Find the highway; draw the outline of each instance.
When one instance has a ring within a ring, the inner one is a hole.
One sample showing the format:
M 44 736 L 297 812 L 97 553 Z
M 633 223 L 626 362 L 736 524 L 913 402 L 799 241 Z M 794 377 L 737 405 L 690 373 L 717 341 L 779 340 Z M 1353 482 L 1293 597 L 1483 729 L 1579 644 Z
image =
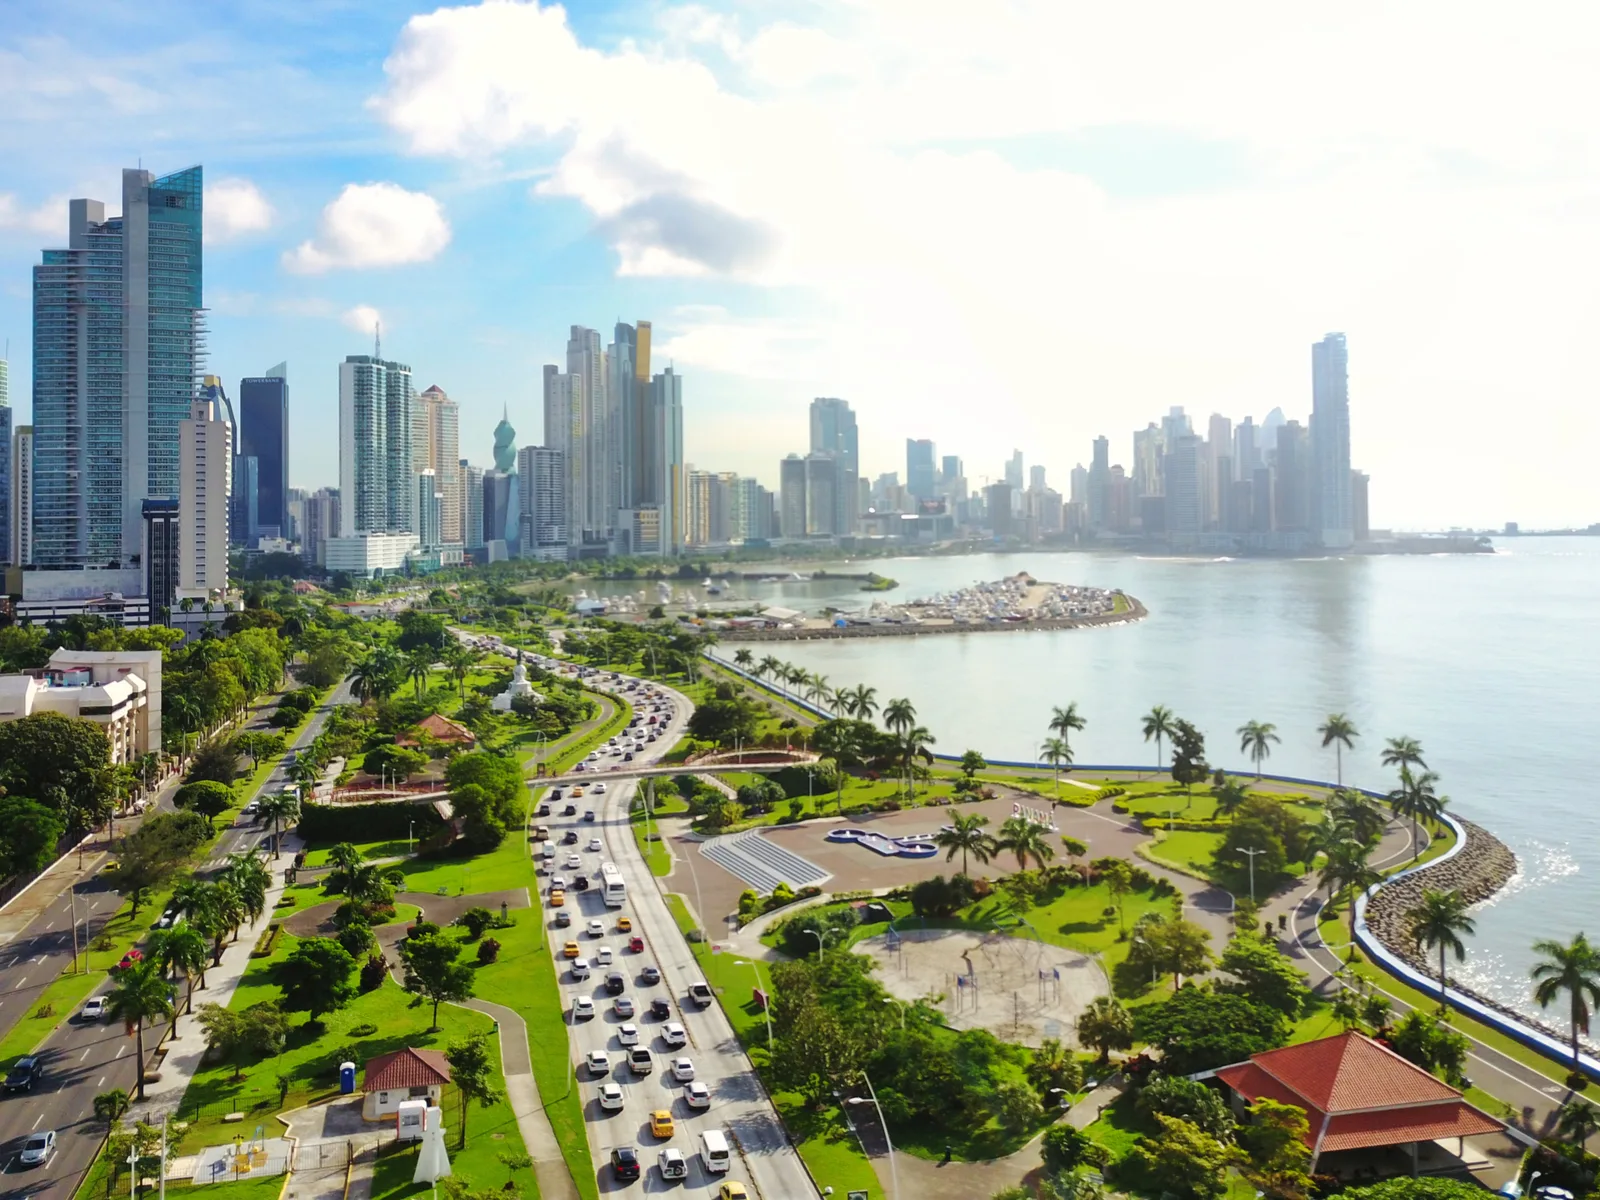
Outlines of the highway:
M 38 1052 L 44 1064 L 44 1076 L 32 1092 L 0 1096 L 0 1199 L 25 1196 L 39 1200 L 69 1200 L 81 1174 L 91 1165 L 106 1127 L 93 1116 L 93 1096 L 115 1087 L 135 1094 L 135 1040 L 114 1023 L 84 1024 L 73 1014 L 53 1031 Z M 71 956 L 65 893 L 59 906 L 54 906 L 0 953 L 0 1004 L 24 1006 L 24 996 L 45 983 L 44 973 L 56 960 L 49 955 L 26 957 L 17 949 L 26 941 L 29 951 L 47 944 L 50 935 L 40 925 L 59 918 L 60 962 L 50 977 L 64 969 Z M 243 853 L 258 845 L 267 831 L 241 819 L 223 833 L 210 857 L 196 869 L 200 876 L 220 866 L 229 853 Z M 47 1164 L 27 1169 L 16 1162 L 21 1144 L 31 1132 L 53 1128 L 58 1134 L 57 1151 Z M 93 883 L 78 889 L 79 919 L 83 921 L 85 904 L 95 904 L 90 920 L 103 924 L 119 908 L 122 898 L 103 884 Z M 293 742 L 292 749 L 301 749 L 317 736 L 332 706 L 349 700 L 348 684 L 341 684 L 313 715 Z M 256 795 L 291 786 L 280 763 Z M 145 1053 L 150 1054 L 166 1034 L 166 1026 L 145 1030 Z M 196 1004 L 206 1002 L 206 993 L 196 992 Z M 128 1117 L 143 1115 L 136 1103 Z M 110 980 L 94 994 L 107 994 Z M 170 811 L 170 793 L 160 801 Z M 149 912 L 149 920 L 157 920 L 160 912 Z

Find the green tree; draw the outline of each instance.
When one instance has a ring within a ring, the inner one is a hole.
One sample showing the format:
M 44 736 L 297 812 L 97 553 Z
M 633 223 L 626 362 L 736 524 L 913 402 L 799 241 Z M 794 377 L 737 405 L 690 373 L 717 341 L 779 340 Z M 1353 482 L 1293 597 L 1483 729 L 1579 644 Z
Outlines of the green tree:
M 214 826 L 215 818 L 229 811 L 237 798 L 232 788 L 209 779 L 184 784 L 174 793 L 173 802 L 176 807 L 193 811 L 205 817 Z
M 1139 919 L 1134 928 L 1134 944 L 1127 960 L 1138 970 L 1151 969 L 1156 972 L 1173 975 L 1175 991 L 1183 976 L 1200 974 L 1212 961 L 1209 949 L 1210 934 L 1201 927 L 1180 917 L 1163 918 L 1153 913 Z
M 1185 1121 L 1158 1114 L 1154 1119 L 1159 1131 L 1156 1135 L 1140 1138 L 1120 1165 L 1118 1179 L 1127 1181 L 1137 1190 L 1154 1194 L 1167 1193 L 1182 1200 L 1220 1200 L 1227 1194 L 1229 1169 L 1243 1162 L 1243 1153 Z
M 1557 1114 L 1556 1128 L 1558 1135 L 1575 1145 L 1586 1148 L 1588 1140 L 1600 1127 L 1600 1112 L 1593 1103 L 1575 1096 L 1566 1102 Z
M 1109 894 L 1118 909 L 1119 921 L 1122 937 L 1126 938 L 1125 900 L 1132 888 L 1133 879 L 1131 866 L 1125 860 L 1114 859 L 1101 870 L 1101 877 L 1107 888 Z
M 1345 1189 L 1338 1193 L 1340 1200 L 1483 1200 L 1483 1188 L 1478 1183 L 1435 1177 L 1410 1177 L 1389 1180 L 1369 1186 Z
M 908 699 L 898 698 L 889 701 L 883 708 L 884 725 L 893 733 L 900 734 L 914 727 L 916 723 L 916 710 Z
M 56 857 L 56 848 L 65 830 L 65 822 L 58 812 L 47 806 L 20 796 L 0 796 L 0 877 L 31 876 L 43 870 Z
M 1233 1115 L 1219 1092 L 1201 1082 L 1183 1077 L 1157 1073 L 1139 1092 L 1136 1104 L 1139 1111 L 1147 1120 L 1159 1115 L 1186 1121 L 1224 1142 L 1233 1140 L 1235 1125 Z
M 1080 1043 L 1097 1051 L 1102 1065 L 1108 1062 L 1111 1051 L 1130 1049 L 1134 1041 L 1134 1026 L 1132 1017 L 1114 996 L 1101 996 L 1093 999 L 1077 1020 L 1077 1030 Z
M 1184 988 L 1162 1003 L 1146 1005 L 1137 1010 L 1134 1021 L 1136 1036 L 1162 1049 L 1164 1069 L 1175 1075 L 1188 1075 L 1238 1061 L 1285 1044 L 1291 1025 L 1280 1011 L 1254 1002 L 1241 995 L 1212 992 L 1196 987 Z
M 215 739 L 198 749 L 185 775 L 186 781 L 191 784 L 206 781 L 215 782 L 224 786 L 231 786 L 239 771 L 239 755 L 230 740 Z
M 276 979 L 283 992 L 281 1008 L 287 1012 L 307 1012 L 309 1025 L 317 1024 L 322 1015 L 343 1008 L 358 992 L 351 978 L 356 966 L 354 958 L 333 939 L 318 937 L 301 940 L 275 970 Z
M 434 660 L 434 650 L 430 648 L 416 650 L 408 655 L 405 662 L 406 676 L 413 685 L 415 697 L 420 701 L 426 693 Z
M 174 1017 L 174 1010 L 167 984 L 157 963 L 145 961 L 137 961 L 117 970 L 115 983 L 108 997 L 107 1010 L 112 1018 L 123 1021 L 126 1031 L 136 1036 L 137 1099 L 143 1101 L 145 1097 L 144 1082 L 145 1064 L 143 1034 L 146 1023 Z
M 1083 1080 L 1082 1070 L 1069 1047 L 1054 1037 L 1043 1039 L 1040 1045 L 1032 1050 L 1027 1072 L 1029 1080 L 1042 1096 L 1049 1096 L 1053 1091 L 1065 1093 L 1075 1092 L 1081 1087 Z
M 1353 749 L 1353 742 L 1360 736 L 1353 722 L 1343 712 L 1329 715 L 1317 730 L 1322 739 L 1321 744 L 1324 749 L 1333 744 L 1336 751 L 1336 783 L 1342 787 L 1342 749 Z
M 44 711 L 0 724 L 0 785 L 7 795 L 32 798 L 55 812 L 68 829 L 88 829 L 103 822 L 112 812 L 112 798 L 106 769 L 110 761 L 110 744 L 103 727 L 91 721 Z
M 475 1100 L 481 1108 L 490 1107 L 501 1100 L 501 1094 L 494 1084 L 494 1065 L 492 1049 L 487 1034 L 482 1031 L 476 1031 L 463 1040 L 449 1044 L 445 1056 L 450 1065 L 452 1081 L 461 1099 L 459 1147 L 466 1145 L 468 1102 Z
M 1249 799 L 1246 787 L 1236 779 L 1225 777 L 1214 785 L 1213 792 L 1217 812 L 1222 816 L 1233 817 L 1239 809 Z
M 1044 827 L 1021 817 L 1011 817 L 1002 823 L 996 845 L 998 850 L 1013 854 L 1017 859 L 1019 870 L 1026 870 L 1030 860 L 1038 867 L 1042 867 L 1054 858 L 1055 852 L 1048 840 L 1048 834 Z
M 1380 760 L 1383 766 L 1402 768 L 1415 767 L 1426 769 L 1421 743 L 1415 738 L 1402 736 L 1387 739 L 1385 748 L 1380 755 Z
M 1220 984 L 1219 990 L 1238 993 L 1257 1003 L 1276 1009 L 1291 1019 L 1297 1019 L 1309 1005 L 1310 991 L 1301 972 L 1275 945 L 1250 933 L 1238 933 L 1231 939 L 1217 965 L 1237 982 Z
M 1465 1036 L 1456 1031 L 1439 1015 L 1413 1010 L 1389 1030 L 1388 1041 L 1395 1052 L 1423 1069 L 1433 1072 L 1452 1084 L 1460 1085 L 1464 1078 L 1464 1067 L 1471 1047 Z
M 1255 765 L 1258 780 L 1262 778 L 1262 764 L 1271 752 L 1271 745 L 1280 742 L 1273 724 L 1252 720 L 1237 728 L 1237 733 L 1240 738 L 1240 749 L 1242 753 L 1247 753 Z
M 1348 902 L 1350 953 L 1353 958 L 1355 950 L 1355 921 L 1357 897 L 1382 879 L 1382 875 L 1368 864 L 1369 848 L 1360 842 L 1345 841 L 1333 847 L 1330 855 L 1319 873 L 1319 884 L 1328 888 L 1331 894 L 1337 890 L 1349 891 Z
M 1171 739 L 1175 731 L 1175 719 L 1171 710 L 1161 705 L 1156 705 L 1142 719 L 1142 730 L 1144 739 L 1147 743 L 1152 740 L 1156 740 L 1158 755 L 1157 769 L 1164 765 L 1164 755 L 1162 751 L 1162 742 L 1164 738 Z
M 1241 1165 L 1241 1172 L 1250 1183 L 1274 1200 L 1305 1200 L 1313 1187 L 1309 1172 L 1311 1152 L 1307 1144 L 1309 1125 L 1305 1109 L 1264 1098 L 1249 1106 L 1250 1122 L 1239 1127 L 1237 1133 L 1239 1144 L 1249 1157 L 1249 1161 Z
M 1086 726 L 1086 720 L 1078 711 L 1078 705 L 1074 700 L 1065 707 L 1054 707 L 1047 728 L 1053 736 L 1059 738 L 1067 751 L 1066 761 L 1071 762 L 1070 737 L 1072 733 L 1083 730 Z
M 458 940 L 440 931 L 435 933 L 412 934 L 400 944 L 400 955 L 405 968 L 403 985 L 406 991 L 421 996 L 433 1005 L 431 1029 L 438 1030 L 437 1011 L 442 1001 L 458 1002 L 472 997 L 474 978 L 471 966 L 458 961 L 462 947 Z
M 1387 799 L 1396 815 L 1410 821 L 1412 830 L 1413 859 L 1418 858 L 1421 850 L 1419 827 L 1421 821 L 1437 822 L 1442 816 L 1449 798 L 1438 794 L 1436 786 L 1439 777 L 1432 771 L 1423 771 L 1414 775 L 1408 766 L 1401 766 L 1399 787 L 1388 794 Z
M 366 774 L 375 778 L 386 777 L 397 783 L 405 782 L 413 775 L 425 769 L 429 760 L 427 755 L 421 751 L 385 743 L 376 747 L 366 753 L 363 763 L 363 769 Z
M 1072 751 L 1066 740 L 1059 737 L 1052 737 L 1043 742 L 1040 748 L 1041 761 L 1051 764 L 1055 783 L 1056 793 L 1059 798 L 1060 792 L 1060 773 L 1063 765 L 1070 766 L 1072 762 Z
M 1552 939 L 1542 939 L 1533 944 L 1533 952 L 1541 957 L 1530 972 L 1535 985 L 1534 998 L 1541 1008 L 1548 1008 L 1565 994 L 1568 1000 L 1574 1075 L 1580 1075 L 1580 1034 L 1588 1033 L 1592 1007 L 1600 1003 L 1600 950 L 1590 944 L 1584 933 L 1578 933 L 1567 945 Z
M 987 768 L 987 763 L 983 755 L 977 750 L 970 749 L 964 752 L 959 764 L 961 778 L 954 789 L 958 795 L 968 798 L 976 797 L 981 790 L 976 778 L 978 772 Z
M 282 1052 L 288 1028 L 281 1010 L 273 1002 L 262 1002 L 241 1010 L 232 1010 L 216 1004 L 206 1004 L 199 1010 L 198 1019 L 205 1033 L 208 1047 L 221 1058 L 234 1066 L 234 1080 L 242 1079 L 242 1066 L 245 1060 L 276 1055 Z
M 1190 723 L 1181 719 L 1176 719 L 1171 729 L 1172 753 L 1171 775 L 1174 781 L 1185 786 L 1192 800 L 1192 788 L 1194 784 L 1203 782 L 1210 776 L 1210 769 L 1205 759 L 1204 735 Z
M 282 830 L 298 820 L 301 810 L 301 799 L 291 790 L 268 794 L 260 799 L 258 811 L 261 817 L 271 822 L 273 831 L 273 857 L 277 860 L 281 848 Z M 304 764 L 315 772 L 320 770 L 308 762 Z
M 995 838 L 984 830 L 990 819 L 979 813 L 965 814 L 954 811 L 950 824 L 935 834 L 935 844 L 946 851 L 946 862 L 951 861 L 957 852 L 961 853 L 963 862 L 962 875 L 968 875 L 968 855 L 982 864 L 989 862 L 998 849 Z
M 1286 870 L 1289 858 L 1284 841 L 1272 827 L 1258 818 L 1241 816 L 1236 819 L 1214 851 L 1212 858 L 1213 868 L 1218 874 L 1238 883 L 1253 878 L 1258 891 L 1266 892 Z M 1255 852 L 1253 863 L 1248 861 L 1250 850 Z
M 899 732 L 895 755 L 905 783 L 906 794 L 908 798 L 913 794 L 913 782 L 919 768 L 919 763 L 931 766 L 934 760 L 931 748 L 936 740 L 930 731 L 921 725 L 914 725 Z
M 1105 1150 L 1083 1131 L 1063 1122 L 1051 1127 L 1041 1139 L 1040 1149 L 1045 1171 L 1051 1176 L 1074 1170 L 1081 1165 L 1102 1165 L 1106 1157 Z
M 1475 922 L 1468 914 L 1468 905 L 1459 890 L 1440 890 L 1424 888 L 1419 905 L 1411 911 L 1411 932 L 1423 952 L 1436 947 L 1439 953 L 1440 1011 L 1446 1008 L 1444 996 L 1447 985 L 1446 968 L 1446 952 L 1452 952 L 1458 962 L 1465 960 L 1466 950 L 1460 935 L 1472 935 L 1475 931 Z
M 94 1096 L 93 1109 L 96 1118 L 104 1122 L 110 1127 L 114 1127 L 116 1123 L 128 1109 L 131 1100 L 126 1091 L 120 1088 L 114 1088 Z

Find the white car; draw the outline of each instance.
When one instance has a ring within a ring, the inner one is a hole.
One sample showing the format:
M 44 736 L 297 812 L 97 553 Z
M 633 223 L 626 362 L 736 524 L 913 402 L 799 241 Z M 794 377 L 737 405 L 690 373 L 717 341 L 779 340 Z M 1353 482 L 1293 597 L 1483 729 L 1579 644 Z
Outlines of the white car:
M 680 1023 L 672 1022 L 662 1026 L 661 1033 L 663 1041 L 670 1047 L 677 1047 L 686 1045 L 687 1039 L 685 1028 Z
M 549 878 L 548 891 L 554 891 L 558 890 L 565 891 L 568 886 L 568 882 L 565 877 L 558 875 L 554 875 Z
M 616 1083 L 606 1083 L 599 1089 L 599 1102 L 602 1110 L 610 1112 L 622 1111 L 624 1105 L 624 1097 L 622 1088 Z
M 600 837 L 592 837 L 586 845 L 587 852 L 601 852 L 603 847 Z
M 689 1082 L 695 1078 L 695 1069 L 691 1059 L 686 1056 L 680 1056 L 672 1060 L 671 1068 L 675 1078 L 681 1082 Z
M 710 1105 L 711 1099 L 709 1087 L 703 1082 L 693 1081 L 687 1084 L 684 1089 L 684 1098 L 687 1105 L 693 1109 L 707 1109 Z
M 586 1064 L 591 1074 L 597 1077 L 609 1074 L 610 1068 L 609 1054 L 604 1050 L 590 1050 L 586 1057 Z
M 31 1134 L 24 1143 L 19 1157 L 22 1165 L 34 1166 L 46 1163 L 56 1150 L 56 1135 L 54 1131 L 47 1130 Z
M 578 997 L 573 1000 L 572 1011 L 573 1019 L 589 1019 L 595 1015 L 595 1006 L 593 1000 L 587 997 Z
M 586 931 L 589 936 L 597 938 L 604 936 L 605 928 L 602 921 L 597 919 L 587 922 Z
M 661 1150 L 658 1155 L 658 1166 L 662 1179 L 667 1181 L 688 1179 L 688 1164 L 681 1152 L 674 1148 L 669 1147 Z
M 605 783 L 602 782 L 595 785 L 594 791 L 598 794 L 606 794 L 607 789 Z
M 564 866 L 568 869 L 581 869 L 581 859 L 579 853 L 569 853 Z
M 612 965 L 613 957 L 611 948 L 607 946 L 602 946 L 597 949 L 595 953 L 595 964 L 602 967 Z
M 102 1021 L 106 1014 L 107 996 L 97 996 L 87 1001 L 81 1011 L 81 1019 L 86 1022 L 95 1022 Z
M 619 1044 L 624 1047 L 634 1046 L 638 1044 L 640 1035 L 637 1025 L 630 1023 L 625 1023 L 618 1027 L 617 1035 Z

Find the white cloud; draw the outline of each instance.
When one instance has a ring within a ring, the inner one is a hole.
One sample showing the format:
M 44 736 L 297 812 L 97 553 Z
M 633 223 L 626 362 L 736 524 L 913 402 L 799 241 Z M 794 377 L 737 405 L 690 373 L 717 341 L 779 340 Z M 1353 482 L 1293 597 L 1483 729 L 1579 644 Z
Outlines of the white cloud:
M 559 7 L 500 0 L 412 17 L 385 65 L 390 84 L 373 106 L 417 154 L 555 163 L 533 195 L 580 202 L 617 255 L 619 274 L 729 279 L 773 289 L 762 320 L 706 315 L 684 322 L 671 343 L 686 363 L 752 379 L 813 379 L 857 403 L 870 469 L 899 469 L 903 437 L 928 434 L 962 453 L 978 478 L 1020 444 L 1059 481 L 1103 431 L 1127 462 L 1129 433 L 1172 404 L 1258 418 L 1275 405 L 1303 418 L 1309 407 L 1309 343 L 1334 328 L 1350 335 L 1356 464 L 1373 472 L 1374 520 L 1499 520 L 1537 494 L 1569 518 L 1589 515 L 1581 448 L 1600 437 L 1584 334 L 1600 316 L 1591 281 L 1600 271 L 1600 164 L 1588 125 L 1600 88 L 1588 65 L 1600 50 L 1600 10 L 1571 4 L 1521 15 L 1514 37 L 1498 19 L 1422 5 L 1324 11 L 1251 0 L 1231 7 L 999 0 L 982 8 L 907 0 L 822 3 L 758 27 L 696 7 L 672 13 L 657 41 L 602 49 L 579 40 Z M 692 448 L 695 459 L 771 473 L 771 458 L 804 442 L 799 412 L 766 436 Z M 1536 395 L 1545 419 L 1503 420 L 1507 399 Z M 1559 413 L 1563 443 L 1547 441 Z
M 341 314 L 340 320 L 347 328 L 370 337 L 376 334 L 381 324 L 382 314 L 375 307 L 363 304 L 355 306 Z
M 13 229 L 43 236 L 56 235 L 64 243 L 67 229 L 67 201 L 65 197 L 53 198 L 31 209 L 20 203 L 13 193 L 0 193 L 0 229 Z
M 274 210 L 254 183 L 244 178 L 224 178 L 207 184 L 203 199 L 205 240 L 209 242 L 227 240 L 237 236 L 260 232 L 272 227 L 275 217 Z
M 298 273 L 311 274 L 339 268 L 377 268 L 429 261 L 442 252 L 451 239 L 451 229 L 437 200 L 425 193 L 409 191 L 391 182 L 349 185 L 322 211 L 317 236 L 284 255 L 285 268 Z

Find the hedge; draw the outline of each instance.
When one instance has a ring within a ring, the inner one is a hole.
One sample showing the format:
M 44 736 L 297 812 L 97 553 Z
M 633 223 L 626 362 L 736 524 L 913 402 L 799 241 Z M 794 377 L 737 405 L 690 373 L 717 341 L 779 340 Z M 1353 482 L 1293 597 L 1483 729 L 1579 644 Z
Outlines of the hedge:
M 404 800 L 349 805 L 303 804 L 296 832 L 307 844 L 366 841 L 406 838 L 412 831 L 420 842 L 441 831 L 445 824 L 431 804 L 413 804 Z

